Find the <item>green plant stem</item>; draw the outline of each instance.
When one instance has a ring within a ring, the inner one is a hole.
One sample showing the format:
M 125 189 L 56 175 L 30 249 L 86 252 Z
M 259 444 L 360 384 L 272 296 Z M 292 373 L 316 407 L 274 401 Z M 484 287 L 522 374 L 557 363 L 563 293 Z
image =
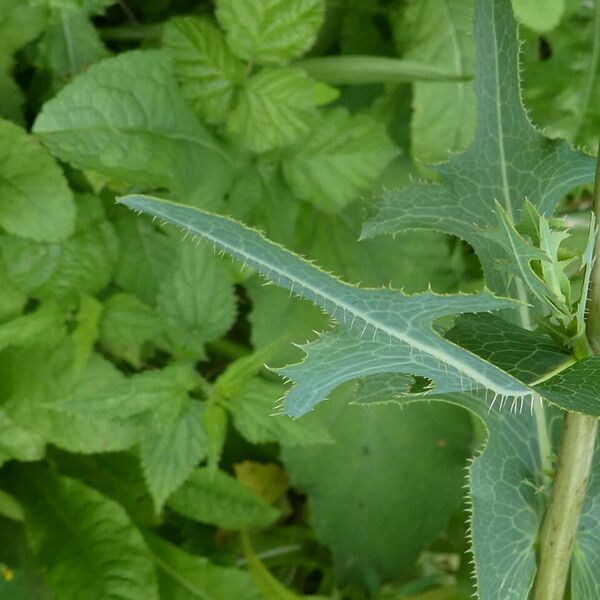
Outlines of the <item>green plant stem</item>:
M 400 83 L 414 81 L 466 81 L 472 79 L 472 74 L 458 74 L 454 72 L 445 71 L 427 64 L 413 61 L 381 56 L 345 55 L 341 56 L 330 56 L 311 58 L 298 61 L 293 65 L 303 69 L 311 76 L 318 80 L 334 85 L 352 85 L 394 83 Z
M 575 536 L 588 484 L 597 434 L 597 418 L 570 412 L 565 415 L 564 419 L 555 477 L 540 537 L 540 555 L 534 600 L 563 600 L 565 592 Z
M 596 418 L 568 411 L 564 418 L 555 476 L 539 539 L 539 562 L 533 600 L 564 600 L 574 542 L 590 475 L 597 436 L 598 422 Z M 588 299 L 586 323 L 586 336 L 575 343 L 573 350 L 577 361 L 593 354 L 600 354 L 600 240 L 596 238 L 595 259 Z M 596 177 L 593 195 L 595 217 L 600 217 L 600 152 L 599 148 L 596 170 Z

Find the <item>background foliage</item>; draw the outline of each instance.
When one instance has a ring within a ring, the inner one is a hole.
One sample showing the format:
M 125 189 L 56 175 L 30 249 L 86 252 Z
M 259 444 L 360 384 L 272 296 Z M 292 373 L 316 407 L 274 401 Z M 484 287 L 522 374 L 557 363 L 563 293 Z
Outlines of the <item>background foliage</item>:
M 299 421 L 272 414 L 285 389 L 280 379 L 263 365 L 282 366 L 303 356 L 290 342 L 303 342 L 329 326 L 317 310 L 191 240 L 114 205 L 115 195 L 147 191 L 238 218 L 351 282 L 421 291 L 478 291 L 484 274 L 469 245 L 448 234 L 420 230 L 358 242 L 364 207 L 390 190 L 437 176 L 426 164 L 443 162 L 472 143 L 476 129 L 473 15 L 465 0 L 218 0 L 214 3 L 188 0 L 0 0 L 0 475 L 0 598 L 115 599 L 291 600 L 303 597 L 446 600 L 470 597 L 474 590 L 469 562 L 463 487 L 467 462 L 487 438 L 479 419 L 451 404 L 379 405 L 386 391 L 354 382 L 345 385 L 327 402 Z M 588 2 L 552 0 L 544 10 L 530 10 L 534 2 L 512 1 L 520 27 L 522 91 L 531 120 L 548 134 L 594 152 L 600 132 L 596 93 L 600 34 Z M 374 70 L 367 76 L 312 59 L 357 55 L 406 59 L 414 67 L 400 76 Z M 520 431 L 486 459 L 501 471 L 514 451 L 528 470 L 533 424 L 525 416 L 497 426 Z M 574 226 L 574 244 L 584 245 L 587 226 L 576 211 L 587 202 L 584 188 L 560 204 Z M 522 493 L 524 513 L 536 502 L 534 485 Z M 541 363 L 565 359 L 550 346 Z M 505 527 L 501 505 L 492 528 Z M 464 336 L 481 340 L 473 323 Z M 497 480 L 496 499 L 507 492 Z

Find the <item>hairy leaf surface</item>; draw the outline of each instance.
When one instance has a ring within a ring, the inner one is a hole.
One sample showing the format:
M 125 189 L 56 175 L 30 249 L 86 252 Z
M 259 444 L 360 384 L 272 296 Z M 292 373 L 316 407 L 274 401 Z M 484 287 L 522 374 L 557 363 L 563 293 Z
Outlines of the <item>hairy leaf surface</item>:
M 143 196 L 129 196 L 121 201 L 134 210 L 147 212 L 187 230 L 204 239 L 253 268 L 276 284 L 310 300 L 330 314 L 342 326 L 338 331 L 324 335 L 308 347 L 306 361 L 279 371 L 297 383 L 286 396 L 284 412 L 292 416 L 299 416 L 307 412 L 326 397 L 334 388 L 348 380 L 375 373 L 396 372 L 423 376 L 435 381 L 437 394 L 464 389 L 469 386 L 482 386 L 501 396 L 523 397 L 531 393 L 528 387 L 499 369 L 443 339 L 432 330 L 432 322 L 444 316 L 466 312 L 478 312 L 515 307 L 514 301 L 499 299 L 486 292 L 472 295 L 441 296 L 430 292 L 410 296 L 388 289 L 362 289 L 348 285 L 263 237 L 258 233 L 232 220 L 185 206 Z

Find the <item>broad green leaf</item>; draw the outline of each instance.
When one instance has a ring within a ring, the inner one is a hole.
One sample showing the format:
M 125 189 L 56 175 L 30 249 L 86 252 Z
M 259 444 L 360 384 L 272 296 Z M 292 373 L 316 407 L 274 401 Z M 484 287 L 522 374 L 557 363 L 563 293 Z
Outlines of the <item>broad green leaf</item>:
M 282 458 L 293 483 L 309 497 L 311 522 L 319 539 L 333 550 L 336 569 L 344 582 L 360 582 L 375 590 L 384 582 L 399 578 L 411 568 L 417 556 L 445 526 L 451 514 L 461 503 L 460 487 L 469 450 L 471 435 L 469 419 L 456 408 L 440 406 L 431 407 L 415 406 L 402 409 L 394 405 L 372 407 L 348 405 L 353 389 L 349 388 L 338 393 L 314 412 L 320 422 L 329 428 L 336 444 L 284 448 Z M 416 515 L 427 515 L 423 520 Z
M 52 13 L 51 17 L 38 46 L 37 60 L 38 66 L 53 73 L 55 87 L 62 86 L 65 80 L 69 80 L 96 62 L 109 56 L 109 52 L 103 43 L 97 31 L 83 10 L 56 8 Z
M 193 388 L 197 381 L 197 376 L 188 366 L 174 364 L 161 370 L 147 371 L 125 379 L 119 371 L 114 374 L 107 370 L 108 366 L 95 359 L 83 374 L 82 380 L 72 389 L 45 404 L 46 414 L 55 415 L 54 422 L 72 422 L 70 436 L 50 432 L 54 443 L 70 451 L 89 452 L 124 450 L 143 440 L 144 436 L 160 432 L 160 426 L 177 425 L 177 418 L 188 401 L 187 392 Z M 156 470 L 152 473 L 159 477 L 163 476 L 164 461 L 169 461 L 172 457 L 166 456 L 161 462 L 154 456 L 153 466 Z
M 25 294 L 9 281 L 6 276 L 2 271 L 1 262 L 0 265 L 0 323 L 11 319 L 18 316 L 23 310 L 27 301 Z
M 247 80 L 241 89 L 235 106 L 228 119 L 228 127 L 229 131 L 240 136 L 246 145 L 254 152 L 264 152 L 274 148 L 290 144 L 309 131 L 311 122 L 316 118 L 315 83 L 300 69 L 286 67 L 284 68 L 265 68 Z
M 5 410 L 0 407 L 0 466 L 9 460 L 15 459 L 21 461 L 35 461 L 43 458 L 45 451 L 45 445 L 40 438 L 17 423 L 12 418 Z
M 183 483 L 192 472 L 194 468 L 206 454 L 206 446 L 203 425 L 203 412 L 202 405 L 198 402 L 184 398 L 178 415 L 164 422 L 155 424 L 145 436 L 141 444 L 141 460 L 143 471 L 155 504 L 155 510 L 159 512 L 166 498 Z
M 99 341 L 105 349 L 118 359 L 123 359 L 138 369 L 141 365 L 145 345 L 151 343 L 160 346 L 164 346 L 164 341 L 166 325 L 155 309 L 142 302 L 135 295 L 124 293 L 115 293 L 105 301 L 102 317 L 100 322 Z
M 103 310 L 102 305 L 97 299 L 84 294 L 81 298 L 76 318 L 77 324 L 72 334 L 74 357 L 72 371 L 74 379 L 77 379 L 89 361 L 93 353 L 96 342 L 98 338 L 99 321 Z
M 173 272 L 178 253 L 177 240 L 156 229 L 152 223 L 144 219 L 137 219 L 132 215 L 121 213 L 114 222 L 120 244 L 120 256 L 116 267 L 115 282 L 125 290 L 134 294 L 149 305 L 154 305 L 160 284 Z
M 277 442 L 284 446 L 302 446 L 332 443 L 333 441 L 326 429 L 313 419 L 293 420 L 288 417 L 277 414 L 279 401 L 284 397 L 285 389 L 282 385 L 254 378 L 245 385 L 242 392 L 231 397 L 229 404 L 235 427 L 247 440 L 255 444 L 271 442 Z
M 147 188 L 167 188 L 180 197 L 184 196 L 205 206 L 215 205 L 221 198 L 229 183 L 229 156 L 191 112 L 180 93 L 168 59 L 161 51 L 133 51 L 104 60 L 89 68 L 44 105 L 32 129 L 55 156 L 80 169 L 90 169 L 108 176 Z
M 121 201 L 131 208 L 153 214 L 210 241 L 216 247 L 241 260 L 278 285 L 310 300 L 330 314 L 342 326 L 335 332 L 325 334 L 317 341 L 304 348 L 308 355 L 303 362 L 278 371 L 297 383 L 286 395 L 284 414 L 300 417 L 324 399 L 336 387 L 346 381 L 376 373 L 397 372 L 425 377 L 435 382 L 432 392 L 441 393 L 478 387 L 484 387 L 503 397 L 522 398 L 532 393 L 530 389 L 506 373 L 442 338 L 432 330 L 432 322 L 444 316 L 468 312 L 476 312 L 515 307 L 514 301 L 498 299 L 487 292 L 471 295 L 438 295 L 428 292 L 411 296 L 389 289 L 365 289 L 351 286 L 328 274 L 241 224 L 229 219 L 188 207 L 143 196 L 129 196 Z
M 0 119 L 0 225 L 6 232 L 37 241 L 58 241 L 68 237 L 73 232 L 75 217 L 75 208 L 72 194 L 59 166 L 40 144 L 19 127 L 8 121 Z
M 44 255 L 55 265 L 52 274 L 44 280 L 43 284 L 32 293 L 36 298 L 71 299 L 83 293 L 95 294 L 109 283 L 118 257 L 118 241 L 111 223 L 105 219 L 103 208 L 99 199 L 91 194 L 79 194 L 77 198 L 77 219 L 75 233 L 59 245 L 57 250 L 52 250 Z M 39 253 L 44 254 L 43 247 Z
M 279 512 L 231 476 L 222 471 L 211 472 L 208 468 L 199 468 L 194 470 L 191 476 L 167 501 L 167 506 L 179 514 L 193 520 L 215 525 L 227 529 L 240 529 L 246 527 L 264 527 L 273 522 L 278 516 Z
M 100 597 L 117 600 L 159 600 L 158 587 L 151 556 L 140 533 L 133 525 L 121 506 L 92 489 L 70 478 L 56 476 L 42 466 L 26 468 L 21 465 L 16 486 L 18 497 L 24 507 L 26 532 L 37 559 L 44 568 L 50 586 L 62 600 L 94 600 Z
M 517 282 L 509 283 L 506 277 L 495 269 L 493 248 L 476 234 L 478 227 L 493 225 L 495 201 L 499 202 L 514 223 L 527 197 L 544 216 L 551 214 L 561 197 L 575 186 L 593 180 L 594 159 L 573 150 L 566 142 L 549 140 L 531 126 L 521 101 L 519 85 L 517 30 L 509 2 L 502 0 L 476 0 L 475 7 L 476 78 L 475 85 L 478 113 L 478 122 L 474 141 L 464 153 L 451 158 L 449 162 L 434 168 L 441 180 L 435 184 L 419 183 L 403 190 L 386 192 L 379 204 L 375 215 L 365 225 L 363 235 L 367 237 L 417 227 L 441 230 L 467 240 L 475 249 L 484 269 L 487 283 L 493 290 L 526 301 L 527 291 Z M 528 308 L 523 305 L 520 311 L 522 324 L 529 325 L 531 319 Z
M 517 18 L 520 22 L 536 31 L 544 33 L 554 29 L 560 22 L 566 7 L 566 0 L 512 0 L 512 4 Z
M 20 125 L 24 125 L 25 121 L 23 111 L 23 105 L 25 101 L 24 95 L 21 89 L 14 80 L 9 72 L 5 70 L 0 66 L 0 117 L 14 122 Z
M 597 100 L 600 96 L 600 85 L 598 75 L 600 68 L 599 52 L 600 48 L 600 24 L 595 15 L 595 7 L 581 4 L 578 11 L 568 17 L 554 30 L 544 35 L 552 53 L 542 60 L 539 54 L 538 37 L 526 39 L 523 66 L 523 94 L 534 122 L 542 127 L 553 137 L 562 137 L 594 154 L 597 150 L 600 127 L 600 113 Z
M 24 292 L 28 294 L 33 290 L 41 286 L 50 276 L 57 266 L 61 252 L 61 244 L 41 242 L 34 243 L 30 240 L 12 235 L 0 235 L 0 255 L 8 280 Z
M 44 303 L 35 311 L 19 316 L 4 323 L 0 324 L 0 350 L 10 345 L 18 346 L 32 344 L 38 341 L 39 337 L 47 334 L 49 330 L 58 330 L 62 325 L 65 315 L 65 310 L 52 303 Z
M 393 22 L 396 34 L 404 50 L 402 58 L 436 66 L 458 75 L 473 73 L 474 53 L 472 34 L 472 0 L 412 0 L 405 9 L 398 12 Z M 452 154 L 463 150 L 472 140 L 475 127 L 475 100 L 471 81 L 453 82 L 414 82 L 413 87 L 413 113 L 411 121 L 411 140 L 413 157 L 423 162 L 436 163 L 446 159 Z
M 303 54 L 312 46 L 325 15 L 325 0 L 218 0 L 216 10 L 217 19 L 227 33 L 227 41 L 234 54 L 243 59 L 260 64 L 284 63 Z
M 47 11 L 43 3 L 32 0 L 21 0 L 17 3 L 13 0 L 0 0 L 0 51 L 1 61 L 23 46 L 37 37 L 42 31 L 46 21 Z
M 206 558 L 190 554 L 178 547 L 154 536 L 147 536 L 146 541 L 155 561 L 158 572 L 161 596 L 170 600 L 263 600 L 259 595 L 248 574 L 243 570 L 231 567 L 224 567 L 213 564 Z
M 235 320 L 236 314 L 236 302 L 234 289 L 225 266 L 207 247 L 195 245 L 188 241 L 180 245 L 179 259 L 172 275 L 160 284 L 158 295 L 158 309 L 169 325 L 169 335 L 173 339 L 176 350 L 202 355 L 204 344 L 222 336 L 227 332 Z
M 242 82 L 244 75 L 244 66 L 231 52 L 227 46 L 223 34 L 207 20 L 194 17 L 176 17 L 166 25 L 164 33 L 164 44 L 174 61 L 175 74 L 182 88 L 183 95 L 190 103 L 197 114 L 211 123 L 222 123 L 231 107 L 236 87 Z
M 295 146 L 287 150 L 283 164 L 284 175 L 295 195 L 314 204 L 317 208 L 329 212 L 337 212 L 370 187 L 393 158 L 398 154 L 398 150 L 388 136 L 383 127 L 367 115 L 350 115 L 345 109 L 339 108 L 333 110 L 322 119 L 315 122 L 311 130 L 305 138 L 301 138 Z

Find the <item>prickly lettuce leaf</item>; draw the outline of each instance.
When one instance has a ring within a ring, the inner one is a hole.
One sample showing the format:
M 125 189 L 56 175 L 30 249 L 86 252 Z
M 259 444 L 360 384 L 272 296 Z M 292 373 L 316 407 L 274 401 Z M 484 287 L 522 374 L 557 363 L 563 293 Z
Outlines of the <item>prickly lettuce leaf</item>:
M 516 222 L 526 199 L 533 203 L 543 215 L 551 214 L 561 197 L 577 185 L 591 181 L 594 175 L 594 162 L 592 158 L 573 150 L 567 142 L 549 140 L 533 128 L 522 105 L 519 82 L 517 29 L 509 2 L 502 0 L 478 0 L 475 5 L 474 33 L 476 48 L 475 91 L 477 102 L 477 126 L 473 143 L 461 154 L 454 156 L 446 163 L 433 168 L 440 178 L 435 184 L 417 183 L 407 189 L 386 191 L 373 216 L 365 224 L 363 236 L 368 237 L 416 227 L 437 229 L 457 236 L 469 242 L 475 249 L 484 269 L 487 284 L 492 290 L 527 301 L 527 294 L 518 279 L 511 281 L 495 268 L 493 247 L 477 234 L 479 228 L 493 225 L 495 201 L 500 203 L 512 222 Z M 521 311 L 522 322 L 527 325 L 530 319 L 524 306 Z
M 280 370 L 281 374 L 296 382 L 285 398 L 284 413 L 293 416 L 305 414 L 343 382 L 367 375 L 384 372 L 398 372 L 425 377 L 435 382 L 436 393 L 443 393 L 473 387 L 485 387 L 498 396 L 521 398 L 531 393 L 528 387 L 502 371 L 440 337 L 432 328 L 432 322 L 444 316 L 466 312 L 476 312 L 515 307 L 514 301 L 500 299 L 487 292 L 471 295 L 442 296 L 429 292 L 408 296 L 390 289 L 363 289 L 346 284 L 239 223 L 221 216 L 146 196 L 129 196 L 120 200 L 132 209 L 151 214 L 213 244 L 217 248 L 242 261 L 279 286 L 308 299 L 325 311 L 341 325 L 336 331 L 325 334 L 305 349 L 307 356 L 303 362 Z

